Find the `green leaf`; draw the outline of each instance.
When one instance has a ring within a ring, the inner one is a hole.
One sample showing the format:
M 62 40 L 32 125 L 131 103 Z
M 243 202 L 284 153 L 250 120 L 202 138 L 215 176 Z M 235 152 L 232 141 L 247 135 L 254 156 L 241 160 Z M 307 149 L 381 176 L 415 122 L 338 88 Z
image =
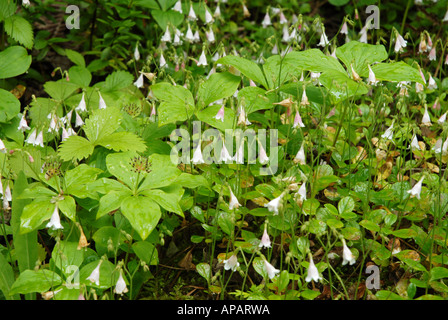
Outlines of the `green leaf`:
M 322 85 L 326 87 L 331 95 L 335 101 L 342 101 L 350 97 L 363 95 L 368 92 L 368 88 L 364 82 L 358 82 L 353 80 L 347 76 L 346 71 L 342 72 L 335 70 L 328 70 L 325 72 L 318 78 Z
M 20 101 L 11 93 L 3 89 L 0 89 L 0 122 L 6 122 L 12 119 L 17 116 L 17 115 L 20 111 Z M 1 60 L 0 63 L 1 65 Z M 1 69 L 0 72 L 1 74 Z
M 85 60 L 82 54 L 76 51 L 69 49 L 65 49 L 65 54 L 66 54 L 68 59 L 74 63 L 76 65 L 82 67 L 86 67 Z
M 15 278 L 13 270 L 11 266 L 3 255 L 4 254 L 0 253 L 0 270 L 2 270 L 0 273 L 0 291 L 3 292 L 4 297 L 8 300 L 16 300 L 20 299 L 18 296 L 10 295 L 10 290 L 15 280 Z
M 171 26 L 177 27 L 182 23 L 184 19 L 184 15 L 176 11 L 172 10 L 165 11 L 159 10 L 155 9 L 157 10 L 151 10 L 151 14 L 164 33 L 166 29 L 168 24 L 173 25 Z
M 446 278 L 448 278 L 448 269 L 443 267 L 433 267 L 430 272 L 430 280 L 432 281 L 441 279 Z
M 295 68 L 290 68 L 288 64 L 284 62 L 284 61 L 280 55 L 273 55 L 266 60 L 262 67 L 269 87 L 272 89 L 281 86 L 285 82 L 294 77 L 300 78 L 301 71 Z
M 119 132 L 113 133 L 96 141 L 96 144 L 115 151 L 127 151 L 144 152 L 147 148 L 143 139 L 131 132 L 127 132 L 123 131 L 124 132 Z
M 105 81 L 105 84 L 102 90 L 107 91 L 115 91 L 126 88 L 127 87 L 133 84 L 134 78 L 132 74 L 126 71 L 122 70 L 112 72 L 110 75 L 108 75 Z
M 341 199 L 338 204 L 338 208 L 339 214 L 344 214 L 352 212 L 355 207 L 355 203 L 352 197 L 348 196 Z
M 295 68 L 299 70 L 305 70 L 315 72 L 320 72 L 337 71 L 344 74 L 347 72 L 337 60 L 330 56 L 326 56 L 321 50 L 317 49 L 309 49 L 304 51 L 293 51 L 287 54 L 284 59 L 284 62 L 292 68 Z
M 90 193 L 89 187 L 89 183 L 95 181 L 97 176 L 103 171 L 97 168 L 92 167 L 86 164 L 80 164 L 73 169 L 69 170 L 65 173 L 64 180 L 65 184 L 64 189 L 66 194 L 70 194 L 79 198 L 83 198 L 87 197 Z
M 112 107 L 109 107 L 105 109 L 98 109 L 94 110 L 91 116 L 85 121 L 84 130 L 89 141 L 90 141 L 94 144 L 116 131 L 119 128 L 122 118 L 120 111 L 116 108 Z
M 158 205 L 154 203 L 154 201 L 146 197 L 142 196 L 129 196 L 123 200 L 121 206 L 121 210 L 123 214 L 129 221 L 132 226 L 138 233 L 144 241 L 149 235 L 153 231 L 157 225 L 161 217 L 160 209 Z
M 145 189 L 149 188 L 153 189 L 167 186 L 175 182 L 177 178 L 181 173 L 177 166 L 171 162 L 170 156 L 166 155 L 153 154 L 148 157 L 151 164 L 151 172 L 147 174 L 145 179 L 138 188 L 139 192 Z
M 245 110 L 247 114 L 253 113 L 254 112 L 260 110 L 270 109 L 274 107 L 274 103 L 276 102 L 276 97 L 274 92 L 269 93 L 265 90 L 261 88 L 249 86 L 239 90 L 238 95 L 238 101 L 244 102 Z
M 63 214 L 71 220 L 74 221 L 76 220 L 76 204 L 74 198 L 68 195 L 64 195 L 64 199 L 58 202 L 58 207 Z
M 135 171 L 134 170 L 131 164 L 132 157 L 135 156 L 135 153 L 127 152 L 121 153 L 113 153 L 109 154 L 106 158 L 106 165 L 109 172 L 113 175 L 120 181 L 127 185 L 129 188 L 134 189 L 134 188 L 138 182 L 142 181 L 147 174 L 146 172 L 140 172 L 140 174 Z
M 62 281 L 61 277 L 56 273 L 52 271 L 44 269 L 40 269 L 36 271 L 34 270 L 26 270 L 20 274 L 12 286 L 9 294 L 24 294 L 36 292 L 40 293 L 48 291 L 51 288 L 60 285 Z
M 20 171 L 14 183 L 14 186 L 12 192 L 12 211 L 10 223 L 13 229 L 13 235 L 15 254 L 18 264 L 20 273 L 27 269 L 34 269 L 35 266 L 38 259 L 38 252 L 37 231 L 32 231 L 25 234 L 20 234 L 20 222 L 23 210 L 26 205 L 30 203 L 31 200 L 25 199 L 20 199 L 19 196 L 28 187 L 27 179 L 23 171 Z M 7 274 L 7 268 L 0 267 L 1 272 Z M 27 296 L 27 298 L 31 299 L 35 298 L 32 296 Z
M 222 106 L 217 104 L 205 108 L 197 113 L 198 120 L 206 123 L 218 129 L 223 131 L 227 129 L 232 129 L 235 119 L 235 114 L 233 110 L 229 108 L 224 108 L 224 121 L 218 120 L 214 118 L 221 107 Z
M 235 93 L 241 81 L 241 78 L 232 74 L 228 72 L 224 72 L 220 73 L 215 73 L 210 76 L 205 82 L 201 83 L 198 89 L 197 98 L 198 103 L 202 108 L 218 100 L 229 97 Z
M 170 192 L 166 192 L 162 190 L 158 189 L 146 189 L 142 194 L 153 200 L 167 211 L 176 213 L 182 217 L 184 217 L 184 214 L 179 204 L 179 200 L 180 201 L 185 190 L 180 187 L 174 187 L 176 188 L 171 188 Z
M 202 175 L 196 175 L 185 173 L 180 173 L 182 174 L 178 175 L 174 183 L 190 189 L 197 188 L 202 186 L 208 188 L 209 188 L 209 183 L 207 179 Z
M 387 63 L 379 63 L 372 66 L 372 70 L 375 74 L 376 78 L 381 81 L 397 81 L 395 82 L 405 81 L 418 82 L 424 84 L 421 76 L 418 70 L 408 65 L 402 61 L 397 62 Z
M 55 204 L 50 203 L 50 198 L 37 198 L 32 202 L 24 207 L 20 220 L 20 233 L 23 234 L 34 230 L 40 226 L 44 221 L 50 219 L 55 207 Z
M 345 65 L 347 69 L 351 73 L 351 65 L 360 77 L 368 77 L 369 73 L 368 66 L 378 62 L 380 62 L 388 58 L 388 55 L 383 45 L 374 45 L 360 42 L 356 41 L 350 41 L 336 49 L 336 55 Z
M 69 74 L 70 82 L 71 82 L 83 88 L 88 87 L 92 79 L 92 76 L 90 72 L 87 68 L 80 66 L 74 66 L 69 69 Z
M 96 217 L 97 219 L 104 215 L 109 213 L 120 208 L 122 201 L 127 197 L 131 195 L 131 191 L 129 190 L 125 190 L 127 191 L 111 191 L 100 198 L 99 204 L 99 208 Z
M 72 242 L 63 240 L 57 243 L 54 247 L 51 256 L 51 262 L 60 270 L 64 273 L 69 273 L 74 272 L 67 269 L 67 267 L 71 266 L 75 266 L 80 267 L 84 260 L 84 256 L 86 251 L 82 250 L 78 250 L 78 242 Z
M 60 79 L 62 80 L 54 81 L 48 81 L 44 84 L 44 88 L 47 93 L 54 99 L 58 101 L 63 101 L 69 97 L 79 89 L 79 85 L 74 83 L 68 82 L 64 79 Z
M 200 263 L 196 265 L 196 270 L 209 284 L 209 282 L 211 278 L 211 269 L 209 264 L 207 263 Z
M 250 60 L 237 56 L 228 55 L 219 59 L 218 59 L 217 63 L 220 64 L 228 65 L 232 66 L 238 70 L 247 77 L 252 80 L 262 85 L 267 89 L 269 89 L 268 83 L 266 82 L 265 77 L 262 71 L 258 65 L 254 62 Z
M 402 238 L 412 238 L 416 236 L 417 234 L 417 232 L 415 230 L 411 229 L 398 229 L 400 230 L 393 231 L 392 234 L 397 237 Z
M 87 279 L 95 268 L 99 265 L 99 260 L 90 262 L 81 268 L 79 278 L 81 283 L 86 285 L 86 286 L 103 289 L 106 289 L 114 286 L 118 278 L 118 276 L 114 279 L 114 270 L 116 269 L 115 265 L 108 260 L 104 260 L 101 264 L 100 269 L 99 286 Z
M 0 53 L 0 79 L 11 78 L 20 75 L 24 73 L 28 70 L 30 66 L 32 61 L 32 56 L 28 55 L 27 51 L 24 47 L 20 46 L 11 46 L 6 49 Z
M 4 21 L 7 17 L 8 18 L 14 14 L 16 10 L 16 3 L 13 1 L 0 1 L 0 22 Z
M 33 31 L 31 24 L 24 18 L 18 15 L 12 15 L 4 20 L 4 31 L 12 38 L 24 46 L 28 49 L 32 49 L 34 40 Z
M 82 137 L 74 135 L 68 138 L 61 143 L 58 150 L 58 154 L 63 161 L 71 161 L 69 160 L 79 161 L 90 156 L 94 150 L 94 145 L 88 140 Z
M 363 220 L 359 222 L 359 226 L 360 225 L 366 229 L 370 231 L 377 232 L 380 230 L 380 227 L 375 223 L 369 220 Z
M 161 82 L 150 87 L 155 97 L 161 102 L 158 108 L 159 122 L 159 126 L 161 126 L 178 121 L 185 121 L 193 115 L 195 106 L 194 99 L 190 91 L 181 86 L 175 86 L 166 82 Z
M 147 265 L 157 265 L 158 263 L 158 252 L 155 246 L 152 244 L 146 241 L 136 241 L 132 246 L 132 248 L 134 252 L 140 260 L 144 261 Z
M 380 290 L 374 295 L 380 300 L 405 300 L 404 298 L 397 294 L 387 290 Z

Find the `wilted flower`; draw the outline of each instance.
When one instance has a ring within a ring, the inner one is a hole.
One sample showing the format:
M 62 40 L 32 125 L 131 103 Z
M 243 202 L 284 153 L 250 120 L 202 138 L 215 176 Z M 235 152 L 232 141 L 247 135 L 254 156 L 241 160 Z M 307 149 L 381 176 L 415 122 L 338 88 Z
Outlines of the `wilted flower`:
M 422 176 L 420 180 L 415 184 L 413 188 L 407 191 L 411 196 L 412 197 L 417 197 L 417 199 L 420 199 L 420 195 L 422 186 L 422 183 L 424 179 L 424 176 Z
M 307 275 L 305 280 L 306 282 L 310 282 L 312 280 L 316 282 L 322 279 L 316 266 L 315 265 L 311 254 L 309 254 L 310 262 L 309 261 L 309 266 L 307 271 Z
M 352 63 L 351 66 L 351 72 L 353 80 L 358 81 L 362 79 L 360 77 L 354 69 Z
M 276 198 L 272 200 L 268 203 L 263 206 L 266 207 L 267 207 L 269 211 L 270 212 L 274 212 L 274 215 L 277 215 L 278 213 L 279 208 L 281 203 L 281 201 L 284 195 L 284 191 L 281 195 Z
M 355 263 L 356 259 L 349 248 L 348 248 L 344 239 L 342 239 L 343 247 L 343 260 L 342 265 L 346 265 L 348 262 L 351 266 L 352 265 Z
M 224 261 L 224 269 L 227 270 L 232 270 L 234 273 L 240 265 L 235 254 L 233 254 L 229 259 L 225 260 Z
M 54 210 L 49 222 L 48 222 L 46 226 L 47 228 L 58 229 L 63 229 L 63 227 L 60 222 L 59 210 L 58 209 L 58 204 L 56 203 Z
M 103 261 L 101 258 L 97 266 L 92 272 L 87 279 L 88 280 L 89 280 L 93 283 L 94 283 L 98 286 L 99 286 L 100 274 L 100 267 Z
M 264 259 L 264 266 L 269 278 L 270 279 L 274 278 L 276 274 L 277 274 L 281 271 L 272 266 L 267 260 Z

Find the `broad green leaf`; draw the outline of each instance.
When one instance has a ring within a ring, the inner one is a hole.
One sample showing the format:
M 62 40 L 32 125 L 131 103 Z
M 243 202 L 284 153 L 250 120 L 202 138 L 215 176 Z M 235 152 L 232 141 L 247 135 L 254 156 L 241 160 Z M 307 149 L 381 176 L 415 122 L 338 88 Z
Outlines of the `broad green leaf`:
M 145 171 L 141 171 L 138 173 L 132 165 L 132 161 L 135 155 L 134 153 L 128 152 L 121 153 L 115 153 L 109 154 L 106 158 L 106 164 L 109 172 L 113 175 L 119 180 L 126 184 L 129 188 L 134 189 L 137 184 L 144 179 L 147 174 Z
M 25 199 L 20 199 L 19 196 L 28 187 L 27 179 L 23 171 L 20 171 L 14 183 L 14 187 L 12 191 L 12 206 L 11 204 L 12 211 L 10 223 L 13 229 L 13 235 L 15 254 L 18 263 L 19 271 L 22 272 L 25 270 L 34 268 L 38 259 L 38 252 L 37 231 L 32 231 L 25 234 L 20 234 L 20 221 L 24 207 L 31 202 L 31 200 Z M 6 275 L 8 271 L 5 267 L 0 267 L 1 273 Z M 27 299 L 32 299 L 36 297 L 30 296 L 26 296 Z
M 85 164 L 80 164 L 73 169 L 69 170 L 65 173 L 64 180 L 65 184 L 64 187 L 65 193 L 75 196 L 79 198 L 84 198 L 88 196 L 93 190 L 89 190 L 89 184 L 94 181 L 95 181 L 97 176 L 103 171 Z
M 85 121 L 84 130 L 88 139 L 91 143 L 96 144 L 104 138 L 113 133 L 119 128 L 122 118 L 120 111 L 116 108 L 112 107 L 109 107 L 105 109 L 98 109 L 94 110 L 91 116 Z
M 79 85 L 74 83 L 68 82 L 64 79 L 56 81 L 48 81 L 44 84 L 44 88 L 47 93 L 54 99 L 58 101 L 63 101 L 72 95 L 75 91 L 79 89 Z
M 211 278 L 211 269 L 209 264 L 207 263 L 200 263 L 196 265 L 196 270 L 209 284 L 209 282 Z
M 212 103 L 218 100 L 229 97 L 235 93 L 241 81 L 241 78 L 232 74 L 228 72 L 224 72 L 220 73 L 215 73 L 210 76 L 207 80 L 201 83 L 198 89 L 197 98 L 198 103 L 202 108 L 207 106 Z
M 129 196 L 123 200 L 121 206 L 121 210 L 123 214 L 129 221 L 132 226 L 137 232 L 144 241 L 154 229 L 157 225 L 161 217 L 161 212 L 159 206 L 152 200 L 146 197 L 142 196 Z
M 184 121 L 191 117 L 194 113 L 194 105 L 195 107 L 194 99 L 190 91 L 181 86 L 175 86 L 166 82 L 160 82 L 150 87 L 155 97 L 161 102 L 158 108 L 159 126 L 161 126 L 178 121 Z
M 20 101 L 11 93 L 3 89 L 0 89 L 0 122 L 6 122 L 12 119 L 17 116 L 17 115 L 20 111 Z M 0 63 L 1 65 L 1 60 Z M 1 74 L 1 69 L 0 72 Z
M 42 269 L 36 270 L 26 270 L 22 272 L 11 287 L 10 294 L 26 294 L 36 292 L 40 293 L 48 291 L 51 288 L 60 285 L 62 281 L 61 277 L 56 273 L 50 270 Z
M 351 79 L 347 76 L 346 71 L 342 72 L 335 70 L 328 70 L 325 72 L 323 72 L 319 79 L 323 86 L 325 86 L 335 101 L 342 101 L 348 98 L 355 96 L 359 96 L 368 93 L 368 88 L 364 82 L 357 82 Z
M 158 263 L 158 252 L 155 246 L 152 244 L 146 241 L 136 241 L 132 246 L 132 248 L 134 252 L 140 260 L 144 261 L 147 265 L 157 265 Z
M 92 239 L 94 240 L 96 248 L 98 255 L 102 255 L 107 254 L 111 256 L 118 248 L 122 242 L 123 235 L 120 230 L 112 226 L 104 226 L 100 228 L 93 234 Z
M 326 56 L 321 50 L 317 49 L 309 49 L 304 51 L 293 51 L 287 54 L 284 59 L 284 63 L 285 63 L 291 67 L 300 70 L 305 70 L 315 72 L 326 72 L 331 70 L 346 74 L 346 71 L 341 64 L 337 60 L 330 56 Z
M 24 18 L 18 15 L 12 15 L 4 20 L 4 31 L 12 38 L 21 44 L 28 49 L 32 49 L 34 41 L 33 30 L 31 24 Z
M 352 197 L 348 196 L 341 199 L 338 204 L 338 208 L 339 214 L 344 214 L 352 212 L 355 207 L 355 203 Z
M 385 63 L 379 63 L 372 66 L 372 70 L 375 74 L 376 78 L 381 81 L 389 81 L 398 82 L 405 81 L 418 82 L 424 84 L 419 72 L 417 69 L 410 66 L 402 61 L 397 62 Z
M 107 91 L 115 91 L 126 88 L 127 87 L 133 84 L 134 78 L 132 74 L 126 71 L 122 70 L 112 72 L 110 75 L 108 75 L 105 81 L 104 88 L 103 86 L 102 90 Z
M 156 0 L 135 0 L 133 5 L 140 6 L 151 9 L 159 9 L 160 7 Z
M 258 65 L 254 62 L 250 60 L 237 56 L 228 55 L 219 59 L 218 59 L 217 63 L 225 65 L 229 65 L 234 67 L 247 77 L 255 82 L 260 84 L 267 89 L 269 89 L 268 83 L 267 83 L 264 75 L 262 71 Z
M 84 250 L 78 250 L 78 243 L 71 241 L 64 241 L 66 240 L 56 243 L 53 249 L 51 256 L 51 260 L 54 265 L 60 270 L 64 273 L 69 274 L 73 272 L 66 267 L 75 266 L 79 267 L 84 260 L 85 252 Z
M 20 221 L 20 233 L 23 234 L 34 230 L 40 226 L 45 220 L 49 220 L 54 210 L 55 204 L 50 203 L 50 198 L 37 198 L 32 202 L 24 207 L 23 210 Z
M 448 278 L 448 269 L 443 267 L 433 267 L 430 271 L 430 277 L 431 281 L 439 280 L 440 279 L 444 278 Z
M 114 276 L 114 270 L 116 269 L 115 265 L 108 260 L 104 260 L 101 264 L 100 269 L 99 286 L 87 279 L 95 268 L 99 265 L 99 260 L 90 262 L 81 268 L 79 278 L 81 283 L 87 286 L 96 288 L 105 289 L 109 288 L 115 285 L 119 275 L 116 275 L 116 279 Z
M 0 53 L 0 79 L 11 78 L 22 74 L 26 72 L 29 68 L 31 64 L 32 58 L 27 52 L 25 48 L 21 46 L 11 46 L 6 49 Z
M 411 229 L 398 229 L 400 230 L 393 231 L 392 234 L 397 237 L 402 238 L 412 238 L 416 236 L 417 234 L 417 232 L 415 230 Z
M 74 198 L 68 195 L 64 195 L 64 199 L 59 201 L 58 202 L 58 207 L 63 214 L 71 220 L 74 221 L 76 220 L 76 204 Z
M 13 1 L 0 1 L 0 22 L 4 21 L 7 18 L 11 16 L 15 13 L 16 9 L 16 3 Z
M 99 203 L 99 207 L 96 218 L 100 218 L 102 216 L 120 208 L 121 204 L 123 200 L 124 199 L 131 195 L 131 191 L 129 190 L 125 190 L 127 191 L 111 191 L 101 197 Z
M 374 45 L 360 42 L 356 41 L 350 41 L 336 49 L 336 55 L 345 65 L 348 71 L 351 72 L 351 65 L 360 77 L 368 77 L 369 73 L 368 66 L 378 62 L 380 62 L 388 58 L 388 55 L 383 45 Z
M 92 79 L 92 75 L 88 69 L 84 67 L 80 66 L 74 66 L 69 69 L 69 74 L 70 82 L 71 82 L 83 88 L 88 87 Z
M 359 222 L 360 225 L 366 229 L 370 231 L 377 232 L 380 230 L 380 227 L 375 223 L 369 220 L 363 220 Z
M 244 106 L 246 114 L 249 114 L 259 110 L 269 109 L 273 108 L 276 101 L 276 96 L 274 92 L 270 93 L 263 89 L 262 88 L 249 86 L 239 90 L 238 95 L 238 100 L 242 102 Z
M 380 300 L 405 300 L 404 298 L 397 294 L 393 292 L 386 290 L 380 290 L 374 295 Z
M 10 293 L 11 288 L 15 280 L 15 278 L 13 270 L 11 266 L 3 255 L 4 254 L 0 253 L 0 290 L 3 294 L 6 300 L 16 300 L 21 299 L 17 296 L 15 296 L 11 294 Z
M 182 23 L 184 19 L 184 15 L 178 12 L 173 10 L 164 11 L 156 9 L 155 10 L 151 10 L 151 14 L 164 33 L 168 25 L 173 25 L 171 26 L 177 27 Z
M 96 141 L 96 144 L 115 151 L 130 151 L 130 150 L 138 152 L 144 152 L 147 148 L 144 141 L 138 136 L 131 132 L 127 132 L 123 131 L 121 132 L 116 132 L 111 134 Z
M 88 140 L 82 137 L 74 135 L 68 138 L 61 143 L 58 150 L 59 155 L 63 161 L 71 161 L 69 160 L 79 161 L 90 156 L 94 150 L 94 145 Z
M 181 173 L 177 166 L 171 162 L 170 156 L 166 155 L 153 154 L 148 157 L 151 164 L 150 168 L 151 172 L 147 174 L 145 179 L 139 187 L 139 191 L 149 188 L 159 188 L 167 186 L 175 182 L 177 178 Z
M 294 77 L 300 78 L 301 73 L 302 72 L 295 68 L 291 68 L 288 64 L 283 61 L 280 55 L 273 55 L 267 59 L 263 65 L 263 71 L 265 75 L 269 88 L 273 89 L 280 86 L 285 82 Z
M 204 187 L 209 188 L 209 183 L 207 179 L 202 175 L 196 175 L 185 173 L 180 173 L 182 174 L 178 175 L 174 183 L 187 188 L 191 188 L 191 189 L 203 186 Z
M 76 65 L 82 67 L 86 67 L 85 60 L 82 54 L 76 51 L 69 49 L 65 49 L 65 54 L 66 54 L 68 59 L 74 63 Z
M 218 120 L 214 118 L 221 107 L 222 106 L 217 104 L 205 108 L 197 113 L 198 120 L 206 123 L 218 129 L 223 131 L 227 129 L 231 129 L 234 127 L 235 117 L 235 113 L 232 109 L 228 108 L 224 108 L 224 121 Z
M 179 204 L 179 200 L 180 201 L 185 190 L 180 187 L 176 187 L 174 188 L 170 188 L 169 192 L 166 192 L 160 189 L 148 189 L 144 190 L 141 194 L 142 194 L 153 200 L 166 210 L 170 212 L 173 212 L 183 217 L 185 216 Z

